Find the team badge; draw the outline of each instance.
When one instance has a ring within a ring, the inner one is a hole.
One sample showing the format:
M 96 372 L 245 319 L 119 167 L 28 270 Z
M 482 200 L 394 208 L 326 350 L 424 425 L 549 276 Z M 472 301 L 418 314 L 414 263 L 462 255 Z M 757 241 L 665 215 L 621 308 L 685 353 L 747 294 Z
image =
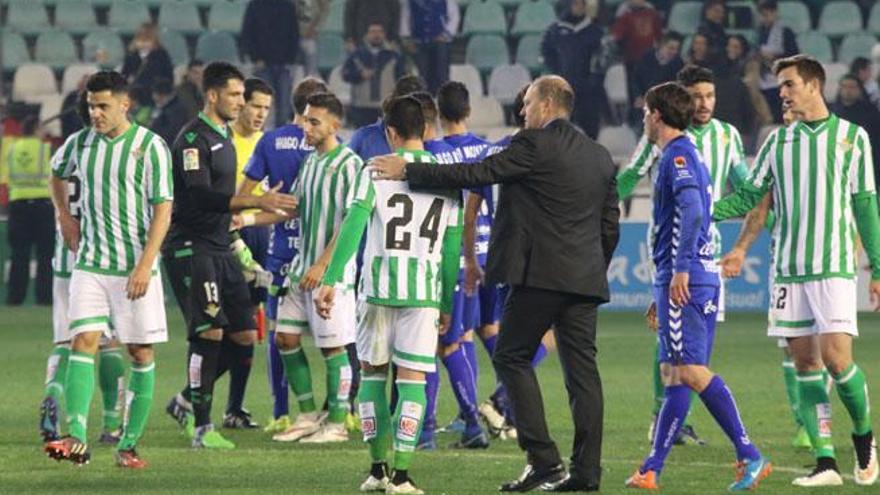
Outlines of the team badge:
M 183 150 L 183 165 L 184 171 L 194 171 L 199 169 L 199 152 L 197 148 L 188 148 Z
M 853 148 L 853 144 L 846 138 L 842 139 L 844 140 L 838 141 L 838 145 L 845 151 L 843 152 L 848 152 Z
M 213 318 L 215 318 L 219 313 L 220 309 L 218 305 L 212 302 L 207 305 L 204 310 L 207 314 Z
M 130 154 L 133 159 L 137 161 L 141 160 L 144 157 L 145 153 L 143 149 L 138 148 L 131 151 Z
M 677 156 L 673 158 L 674 165 L 678 168 L 682 168 L 686 167 L 686 161 L 684 157 L 682 156 Z
M 727 133 L 726 132 L 722 132 L 720 138 L 721 141 L 723 146 L 727 146 L 730 140 Z

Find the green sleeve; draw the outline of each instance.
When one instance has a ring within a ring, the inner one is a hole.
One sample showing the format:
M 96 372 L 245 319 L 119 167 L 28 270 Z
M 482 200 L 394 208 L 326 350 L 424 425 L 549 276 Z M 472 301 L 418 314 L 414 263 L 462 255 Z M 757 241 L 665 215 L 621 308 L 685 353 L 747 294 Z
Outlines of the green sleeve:
M 258 264 L 254 259 L 252 253 L 241 237 L 239 231 L 234 231 L 229 235 L 232 240 L 230 247 L 243 270 L 253 270 Z
M 748 168 L 745 163 L 741 162 L 733 166 L 729 178 L 731 184 L 734 190 L 739 189 L 746 181 L 748 177 L 750 172 Z
M 617 177 L 617 187 L 618 197 L 623 200 L 631 196 L 635 188 L 643 177 L 639 175 L 637 168 L 627 168 L 619 173 Z
M 723 198 L 714 204 L 713 215 L 713 220 L 720 221 L 735 217 L 743 216 L 755 207 L 763 198 L 768 188 L 758 188 L 749 183 L 745 183 L 742 187 L 738 188 L 734 193 Z
M 853 195 L 853 204 L 858 232 L 862 240 L 862 244 L 867 254 L 871 267 L 871 276 L 872 280 L 876 281 L 880 280 L 880 213 L 878 213 L 878 202 L 876 193 L 872 192 L 866 192 Z
M 444 237 L 442 248 L 441 275 L 441 302 L 440 309 L 442 313 L 451 313 L 453 304 L 453 299 L 455 288 L 460 266 L 460 254 L 462 231 L 462 226 L 447 227 Z
M 765 228 L 771 232 L 775 226 L 776 222 L 776 217 L 774 209 L 770 209 L 767 214 L 765 221 Z
M 349 209 L 341 225 L 332 258 L 323 278 L 323 285 L 334 285 L 342 280 L 346 265 L 357 251 L 371 212 L 369 208 L 358 202 Z

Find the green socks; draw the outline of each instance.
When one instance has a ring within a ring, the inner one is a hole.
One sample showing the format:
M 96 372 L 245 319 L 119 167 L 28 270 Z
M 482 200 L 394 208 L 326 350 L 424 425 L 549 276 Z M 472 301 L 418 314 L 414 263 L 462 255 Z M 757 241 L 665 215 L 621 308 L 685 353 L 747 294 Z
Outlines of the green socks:
M 53 350 L 48 360 L 44 396 L 54 398 L 59 404 L 64 394 L 64 385 L 66 378 L 69 357 L 71 351 L 67 346 L 61 345 L 56 345 Z
M 396 383 L 399 396 L 393 423 L 395 427 L 394 445 L 395 457 L 393 466 L 395 470 L 409 470 L 422 428 L 426 402 L 425 381 L 417 381 L 398 379 Z
M 344 422 L 349 409 L 348 404 L 348 398 L 350 390 L 352 378 L 352 369 L 350 365 L 347 352 L 343 351 L 325 358 L 326 364 L 328 408 L 328 422 L 339 424 Z
M 299 405 L 299 409 L 301 413 L 315 412 L 317 408 L 314 399 L 311 376 L 308 360 L 301 346 L 295 349 L 287 351 L 280 351 L 286 377 L 295 395 Z
M 865 376 L 861 369 L 854 363 L 839 375 L 834 377 L 838 394 L 840 398 L 847 410 L 853 422 L 853 433 L 857 435 L 864 435 L 871 431 L 870 412 L 866 380 Z
M 95 372 L 94 355 L 73 351 L 69 356 L 64 392 L 66 396 L 66 409 L 69 434 L 84 443 L 87 441 L 87 423 L 90 404 L 94 390 L 95 382 Z
M 828 394 L 826 390 L 822 371 L 812 371 L 810 372 L 797 372 L 798 392 L 800 400 L 800 417 L 814 447 L 814 453 L 816 457 L 835 457 L 832 441 L 831 420 L 831 406 Z
M 386 391 L 386 374 L 364 374 L 358 393 L 359 410 L 364 441 L 368 443 L 371 458 L 374 463 L 386 461 L 391 443 L 390 434 L 391 421 Z
M 118 445 L 118 450 L 126 450 L 134 448 L 144 431 L 151 408 L 155 383 L 155 362 L 147 364 L 133 364 L 127 395 L 129 402 L 126 414 L 124 434 Z
M 798 389 L 797 372 L 793 360 L 786 356 L 783 361 L 782 366 L 784 380 L 788 401 L 794 417 L 795 421 L 799 426 L 803 426 L 803 422 L 800 417 L 800 401 Z
M 120 348 L 110 348 L 100 350 L 100 359 L 98 367 L 99 374 L 98 379 L 101 389 L 103 405 L 103 430 L 113 432 L 120 427 L 122 420 L 121 416 L 123 407 L 123 401 L 125 390 L 125 363 Z

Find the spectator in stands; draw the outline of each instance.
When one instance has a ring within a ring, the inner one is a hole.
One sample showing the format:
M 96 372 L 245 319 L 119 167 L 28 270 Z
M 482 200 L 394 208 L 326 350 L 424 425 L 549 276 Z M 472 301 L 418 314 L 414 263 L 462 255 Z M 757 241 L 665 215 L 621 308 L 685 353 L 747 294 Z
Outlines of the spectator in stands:
M 434 93 L 444 83 L 449 80 L 450 56 L 450 45 L 458 29 L 460 14 L 457 0 L 401 0 L 401 16 L 400 34 L 407 52 L 414 58 L 420 74 L 427 81 L 429 92 Z
M 592 21 L 586 0 L 568 0 L 567 5 L 560 9 L 559 19 L 549 26 L 544 35 L 541 45 L 541 52 L 546 66 L 550 71 L 563 77 L 572 87 L 576 96 L 571 121 L 580 127 L 590 138 L 597 139 L 601 111 L 605 104 L 604 77 L 608 62 L 608 53 L 602 41 L 605 33 L 602 27 Z
M 347 51 L 353 52 L 366 34 L 370 26 L 377 23 L 383 25 L 388 41 L 395 45 L 399 40 L 398 33 L 401 25 L 400 16 L 401 0 L 346 0 L 344 12 L 344 35 Z
M 725 59 L 715 72 L 715 84 L 716 96 L 715 117 L 731 124 L 740 131 L 741 135 L 751 135 L 756 129 L 756 118 L 754 106 L 752 105 L 749 90 L 744 81 L 746 63 L 750 49 L 748 41 L 741 35 L 731 35 L 728 39 Z
M 378 121 L 360 128 L 354 132 L 348 144 L 349 148 L 362 158 L 364 162 L 376 156 L 392 153 L 387 139 L 384 119 L 379 119 Z M 417 92 L 424 92 L 427 88 L 426 82 L 419 76 L 408 74 L 397 80 L 392 93 L 383 101 L 383 115 L 386 106 L 395 98 Z
M 762 63 L 760 87 L 773 116 L 774 122 L 782 123 L 782 103 L 779 93 L 779 89 L 775 73 L 772 69 L 774 63 L 777 59 L 792 56 L 799 52 L 795 35 L 791 29 L 782 25 L 779 20 L 778 5 L 777 0 L 761 0 L 758 4 L 759 17 L 758 38 L 758 51 Z
M 863 127 L 872 140 L 872 156 L 874 164 L 875 179 L 880 180 L 880 143 L 876 143 L 877 136 L 880 136 L 880 111 L 869 102 L 859 77 L 855 74 L 847 74 L 842 77 L 838 84 L 838 93 L 836 101 L 831 107 L 831 111 L 841 118 Z
M 685 65 L 680 55 L 683 38 L 680 34 L 674 31 L 669 31 L 661 37 L 655 49 L 644 55 L 634 69 L 632 77 L 633 83 L 633 102 L 630 114 L 630 122 L 633 127 L 640 128 L 643 117 L 644 95 L 648 89 L 658 84 L 676 79 L 676 74 Z
M 137 32 L 131 42 L 124 60 L 122 71 L 123 76 L 128 80 L 130 87 L 136 87 L 143 88 L 148 96 L 150 89 L 157 79 L 173 80 L 173 65 L 169 53 L 160 45 L 157 25 L 150 23 L 143 23 Z
M 83 122 L 78 113 L 80 101 L 80 94 L 85 88 L 85 84 L 89 76 L 83 76 L 77 84 L 77 88 L 65 95 L 62 105 L 62 112 L 60 117 L 61 125 L 62 138 L 66 140 L 68 136 L 83 128 Z
M 193 120 L 204 106 L 202 87 L 204 64 L 200 59 L 193 59 L 189 64 L 186 72 L 181 83 L 176 87 L 175 92 L 181 103 L 186 115 L 186 121 Z
M 698 33 L 692 36 L 690 46 L 686 58 L 686 63 L 712 69 L 713 64 L 709 61 L 709 50 L 708 41 L 705 35 Z
M 152 119 L 149 128 L 160 136 L 168 143 L 173 143 L 181 128 L 191 119 L 187 118 L 187 112 L 171 81 L 162 79 L 155 82 L 152 88 L 152 97 L 154 104 Z
M 296 6 L 292 0 L 251 0 L 246 7 L 240 38 L 243 52 L 255 65 L 255 75 L 269 83 L 273 88 L 277 97 L 274 102 L 274 121 L 276 126 L 284 125 L 292 118 L 291 97 L 293 81 L 291 74 L 292 65 L 297 61 L 300 34 Z
M 627 9 L 615 19 L 610 29 L 610 34 L 622 49 L 622 55 L 628 74 L 634 67 L 655 45 L 662 35 L 663 31 L 663 20 L 661 15 L 647 0 L 628 0 L 626 3 Z
M 297 0 L 297 13 L 299 22 L 300 42 L 300 48 L 306 75 L 312 76 L 318 74 L 317 63 L 317 37 L 328 16 L 330 8 L 330 0 Z
M 702 22 L 698 28 L 697 33 L 705 38 L 706 42 L 706 50 L 705 61 L 699 65 L 713 68 L 723 61 L 726 49 L 727 37 L 724 26 L 726 11 L 724 0 L 707 0 L 704 4 Z M 696 42 L 696 35 L 693 40 Z
M 369 28 L 360 45 L 347 59 L 343 67 L 342 78 L 352 86 L 350 121 L 353 126 L 360 127 L 373 123 L 379 118 L 382 102 L 393 90 L 395 83 L 403 74 L 403 66 L 400 55 L 388 43 L 383 25 L 379 23 L 373 23 Z
M 856 57 L 851 64 L 849 72 L 858 78 L 865 92 L 865 96 L 870 103 L 876 107 L 880 107 L 880 86 L 874 76 L 874 68 L 872 62 L 868 58 L 862 57 Z M 880 147 L 880 142 L 877 146 Z

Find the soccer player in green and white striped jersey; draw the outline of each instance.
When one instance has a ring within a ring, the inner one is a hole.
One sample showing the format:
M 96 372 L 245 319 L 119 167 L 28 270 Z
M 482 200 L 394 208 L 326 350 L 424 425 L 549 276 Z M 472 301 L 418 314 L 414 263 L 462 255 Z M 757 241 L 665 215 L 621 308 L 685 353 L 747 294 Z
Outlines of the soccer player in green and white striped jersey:
M 302 439 L 304 443 L 342 442 L 349 438 L 344 424 L 349 408 L 348 400 L 354 372 L 345 347 L 355 341 L 355 304 L 354 283 L 356 268 L 353 259 L 345 266 L 339 300 L 329 320 L 322 319 L 315 310 L 312 291 L 319 285 L 332 256 L 338 229 L 354 201 L 354 183 L 364 163 L 352 150 L 338 141 L 336 137 L 344 118 L 343 105 L 334 94 L 317 92 L 309 97 L 303 118 L 303 127 L 308 144 L 316 148 L 301 166 L 292 193 L 300 199 L 297 208 L 300 221 L 301 246 L 291 264 L 287 293 L 280 299 L 275 335 L 287 379 L 298 400 L 300 413 L 290 427 L 272 438 L 278 441 L 294 441 Z M 325 359 L 327 372 L 328 413 L 325 424 L 321 424 L 313 396 L 311 374 L 305 352 L 301 346 L 301 332 L 310 330 Z
M 369 444 L 372 463 L 370 474 L 360 487 L 361 491 L 422 494 L 409 477 L 408 472 L 421 430 L 426 406 L 425 374 L 434 372 L 438 335 L 438 316 L 441 328 L 448 329 L 453 293 L 459 266 L 462 220 L 460 192 L 414 192 L 403 182 L 374 182 L 366 168 L 359 174 L 355 185 L 354 202 L 342 224 L 336 248 L 315 302 L 322 316 L 329 317 L 334 307 L 335 287 L 344 282 L 344 274 L 357 249 L 365 226 L 368 230 L 360 293 L 365 299 L 359 308 L 357 347 L 364 374 L 358 396 L 364 438 Z M 411 97 L 393 99 L 386 111 L 386 131 L 389 143 L 409 162 L 436 162 L 431 154 L 423 150 L 424 119 L 419 101 Z M 397 384 L 399 398 L 392 422 L 386 393 L 389 362 L 398 365 Z M 394 432 L 393 478 L 388 478 L 387 460 L 392 427 Z
M 127 83 L 122 75 L 113 71 L 102 71 L 90 77 L 86 85 L 88 106 L 92 126 L 77 136 L 67 157 L 54 163 L 52 184 L 53 200 L 58 207 L 58 221 L 66 245 L 77 253 L 76 264 L 71 274 L 68 316 L 72 347 L 64 386 L 69 436 L 46 443 L 45 450 L 53 458 L 70 460 L 78 464 L 87 463 L 91 457 L 87 446 L 86 425 L 94 384 L 94 357 L 103 333 L 111 331 L 121 343 L 126 344 L 133 361 L 128 391 L 129 402 L 123 435 L 117 446 L 115 458 L 118 465 L 129 468 L 147 467 L 134 449 L 144 430 L 152 402 L 155 374 L 152 344 L 167 341 L 164 299 L 157 264 L 160 247 L 170 223 L 172 192 L 171 161 L 168 147 L 159 136 L 127 119 L 130 106 Z M 79 179 L 82 193 L 82 224 L 74 218 L 67 203 L 67 180 L 74 176 Z
M 796 365 L 801 418 L 809 434 L 818 463 L 810 474 L 793 480 L 797 486 L 825 486 L 842 484 L 831 438 L 831 406 L 822 378 L 822 362 L 835 380 L 837 391 L 853 422 L 852 437 L 856 454 L 854 478 L 858 485 L 874 485 L 880 472 L 872 429 L 865 374 L 852 360 L 852 339 L 857 333 L 855 233 L 857 229 L 871 265 L 870 297 L 880 310 L 880 223 L 869 136 L 864 129 L 829 112 L 822 95 L 826 75 L 821 64 L 809 56 L 799 55 L 777 61 L 774 68 L 783 102 L 799 120 L 772 133 L 761 147 L 755 164 L 744 185 L 733 194 L 716 203 L 714 216 L 717 221 L 744 214 L 757 205 L 768 191 L 772 191 L 776 223 L 774 227 L 775 284 L 772 298 L 769 336 L 786 338 Z
M 677 74 L 678 82 L 684 86 L 694 99 L 696 109 L 692 123 L 684 133 L 694 142 L 709 171 L 713 186 L 713 194 L 715 201 L 721 198 L 729 181 L 735 188 L 748 173 L 740 133 L 734 126 L 713 117 L 716 101 L 714 76 L 711 70 L 696 66 L 687 66 Z M 651 171 L 661 156 L 662 150 L 643 135 L 639 142 L 630 162 L 618 176 L 618 194 L 621 200 L 631 196 L 638 182 Z M 664 388 L 660 376 L 658 356 L 655 352 L 653 370 L 654 396 L 653 417 L 657 418 L 664 399 Z M 686 424 L 680 431 L 679 441 L 692 440 L 702 445 L 690 424 Z M 715 249 L 716 260 L 721 258 L 721 236 L 714 223 L 711 228 Z M 719 301 L 718 321 L 723 323 L 725 316 L 723 281 Z M 652 243 L 653 225 L 649 224 L 648 233 L 649 250 Z M 653 419 L 649 431 L 649 441 L 653 441 L 654 425 Z M 653 303 L 648 314 L 653 314 Z

